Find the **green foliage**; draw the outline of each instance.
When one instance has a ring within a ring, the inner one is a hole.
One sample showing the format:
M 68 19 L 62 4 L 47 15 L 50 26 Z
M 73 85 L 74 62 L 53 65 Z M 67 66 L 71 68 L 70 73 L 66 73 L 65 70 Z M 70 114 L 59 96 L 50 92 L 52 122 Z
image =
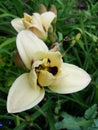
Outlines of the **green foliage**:
M 98 121 L 97 123 L 98 119 L 96 118 L 97 116 L 97 106 L 95 103 L 93 106 L 86 110 L 86 111 L 83 117 L 77 117 L 67 114 L 69 113 L 63 112 L 62 112 L 60 116 L 63 118 L 61 121 L 56 122 L 56 125 L 55 123 L 56 130 L 58 130 L 66 128 L 68 130 L 88 130 L 92 129 L 93 130 L 97 130 L 98 128 L 98 124 L 97 126 Z
M 84 8 L 79 5 L 78 0 L 37 0 L 27 0 L 27 2 L 23 2 L 24 0 L 0 0 L 0 129 L 6 130 L 32 130 L 30 129 L 39 130 L 63 130 L 61 129 L 68 130 L 98 130 L 98 2 L 94 0 L 86 0 L 88 1 L 80 0 L 85 3 Z M 63 56 L 64 63 L 65 62 L 71 63 L 79 66 L 87 71 L 91 76 L 92 80 L 89 86 L 85 89 L 83 91 L 68 95 L 63 95 L 51 93 L 50 91 L 46 89 L 46 95 L 43 101 L 37 106 L 27 111 L 17 114 L 8 114 L 6 108 L 6 102 L 7 96 L 9 89 L 14 81 L 20 74 L 24 72 L 24 70 L 17 67 L 14 61 L 14 54 L 16 51 L 16 44 L 15 42 L 17 33 L 11 25 L 11 20 L 17 17 L 23 17 L 23 13 L 27 11 L 30 15 L 34 12 L 39 12 L 39 8 L 42 3 L 46 6 L 48 11 L 53 3 L 56 7 L 58 12 L 57 17 L 56 31 L 57 37 L 57 42 L 60 42 L 60 50 Z M 80 32 L 81 36 L 78 40 L 76 38 Z
M 85 115 L 84 115 L 86 119 L 94 119 L 97 115 L 97 105 L 95 103 L 93 106 L 86 110 Z

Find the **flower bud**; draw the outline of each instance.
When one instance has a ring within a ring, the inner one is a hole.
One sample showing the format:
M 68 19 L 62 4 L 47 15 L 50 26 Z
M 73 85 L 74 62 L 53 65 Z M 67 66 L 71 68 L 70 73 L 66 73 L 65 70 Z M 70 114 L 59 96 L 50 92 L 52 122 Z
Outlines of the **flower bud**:
M 77 41 L 73 39 L 71 43 L 71 46 L 75 46 L 74 45 L 76 42 Z
M 51 42 L 55 42 L 57 37 L 55 32 L 49 35 L 49 37 Z
M 81 37 L 81 33 L 79 33 L 75 36 L 75 40 L 78 41 Z
M 39 11 L 40 13 L 41 14 L 47 11 L 47 9 L 45 5 L 43 4 L 41 4 L 40 7 Z
M 55 6 L 56 5 L 51 5 L 50 10 L 51 11 L 57 15 L 57 10 Z
M 48 30 L 48 33 L 51 34 L 53 33 L 53 26 L 51 24 Z

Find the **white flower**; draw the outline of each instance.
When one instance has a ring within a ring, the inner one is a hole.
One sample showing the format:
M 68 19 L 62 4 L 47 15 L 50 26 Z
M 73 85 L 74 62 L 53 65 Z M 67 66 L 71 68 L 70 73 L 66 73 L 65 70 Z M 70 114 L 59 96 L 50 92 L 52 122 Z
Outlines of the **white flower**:
M 46 40 L 47 39 L 48 31 L 49 28 L 52 22 L 56 16 L 53 12 L 49 11 L 47 12 L 45 12 L 40 15 L 39 13 L 33 13 L 33 15 L 31 16 L 26 13 L 24 13 L 24 18 L 16 18 L 11 21 L 12 26 L 16 29 L 17 32 L 19 32 L 23 30 L 28 29 L 32 31 L 34 33 L 40 38 L 43 40 Z
M 89 83 L 91 79 L 89 75 L 82 69 L 76 66 L 71 64 L 65 63 L 62 61 L 62 57 L 59 51 L 55 52 L 49 51 L 47 47 L 42 40 L 41 40 L 34 34 L 31 31 L 27 30 L 23 30 L 18 34 L 16 44 L 17 42 L 17 47 L 20 55 L 24 63 L 29 70 L 30 68 L 30 71 L 31 72 L 22 74 L 21 76 L 16 79 L 9 91 L 8 97 L 7 100 L 7 109 L 9 113 L 23 112 L 21 111 L 23 111 L 31 108 L 38 104 L 44 97 L 45 93 L 45 89 L 43 88 L 47 87 L 54 92 L 62 94 L 66 94 L 76 92 L 81 90 L 85 88 Z

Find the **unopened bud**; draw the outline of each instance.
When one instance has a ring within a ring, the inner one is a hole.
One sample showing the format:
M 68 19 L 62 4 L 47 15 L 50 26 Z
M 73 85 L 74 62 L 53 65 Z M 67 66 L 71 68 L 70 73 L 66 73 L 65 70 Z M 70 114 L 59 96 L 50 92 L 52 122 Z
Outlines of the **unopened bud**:
M 51 24 L 48 30 L 48 33 L 51 34 L 53 33 L 53 26 Z
M 71 46 L 75 46 L 74 45 L 76 42 L 76 40 L 72 40 L 71 45 Z
M 56 34 L 57 33 L 53 33 L 49 35 L 50 40 L 51 42 L 55 42 L 57 37 Z
M 81 37 L 81 33 L 79 33 L 75 36 L 75 40 L 78 41 Z
M 47 9 L 45 5 L 41 4 L 40 7 L 40 11 L 39 9 L 40 14 L 41 14 L 47 11 Z
M 51 5 L 50 10 L 51 11 L 57 15 L 57 10 L 55 6 L 56 5 Z

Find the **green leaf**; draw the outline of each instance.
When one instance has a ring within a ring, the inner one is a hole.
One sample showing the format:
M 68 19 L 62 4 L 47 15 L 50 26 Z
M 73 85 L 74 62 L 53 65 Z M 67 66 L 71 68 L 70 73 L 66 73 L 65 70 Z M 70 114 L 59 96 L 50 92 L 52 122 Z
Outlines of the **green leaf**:
M 49 109 L 47 115 L 48 120 L 50 128 L 50 130 L 55 130 L 54 122 L 54 118 L 53 118 L 51 109 Z
M 94 119 L 95 128 L 96 126 L 98 129 L 98 119 Z
M 5 14 L 0 15 L 0 19 L 1 18 L 9 17 L 16 18 L 16 16 L 12 14 L 8 13 L 3 13 Z
M 13 2 L 13 4 L 16 10 L 18 15 L 21 17 L 23 16 L 23 5 L 21 1 L 22 0 L 12 0 Z
M 24 130 L 24 128 L 28 125 L 26 124 L 28 123 L 24 122 L 22 123 L 18 126 L 15 128 L 13 129 L 16 130 Z
M 96 117 L 97 113 L 97 105 L 95 104 L 88 109 L 86 111 L 84 115 L 86 119 L 94 119 Z
M 38 107 L 38 110 L 37 107 L 35 107 L 37 110 L 32 116 L 31 114 L 31 118 L 34 120 L 40 116 L 41 114 L 45 116 L 44 110 L 45 111 L 47 111 L 48 108 L 51 107 L 52 103 L 53 105 L 53 101 L 49 100 L 41 107 L 42 108 Z
M 16 41 L 14 40 L 17 38 L 13 37 L 12 38 L 8 38 L 7 40 L 0 44 L 0 49 Z
M 68 130 L 81 130 L 81 128 L 87 128 L 92 125 L 93 121 L 94 120 L 87 120 L 82 117 L 77 117 L 77 118 L 64 112 L 63 112 L 61 116 L 63 117 L 63 121 L 62 119 L 61 121 L 56 123 L 55 126 L 57 130 L 60 130 L 66 128 Z
M 67 130 L 81 130 L 79 126 L 76 125 L 77 121 L 76 121 L 75 117 L 72 116 L 66 113 L 62 113 L 62 115 L 64 119 L 61 121 L 56 123 L 55 126 L 57 130 L 67 128 Z
M 58 41 L 60 42 L 63 38 L 63 36 L 61 32 L 58 32 Z

